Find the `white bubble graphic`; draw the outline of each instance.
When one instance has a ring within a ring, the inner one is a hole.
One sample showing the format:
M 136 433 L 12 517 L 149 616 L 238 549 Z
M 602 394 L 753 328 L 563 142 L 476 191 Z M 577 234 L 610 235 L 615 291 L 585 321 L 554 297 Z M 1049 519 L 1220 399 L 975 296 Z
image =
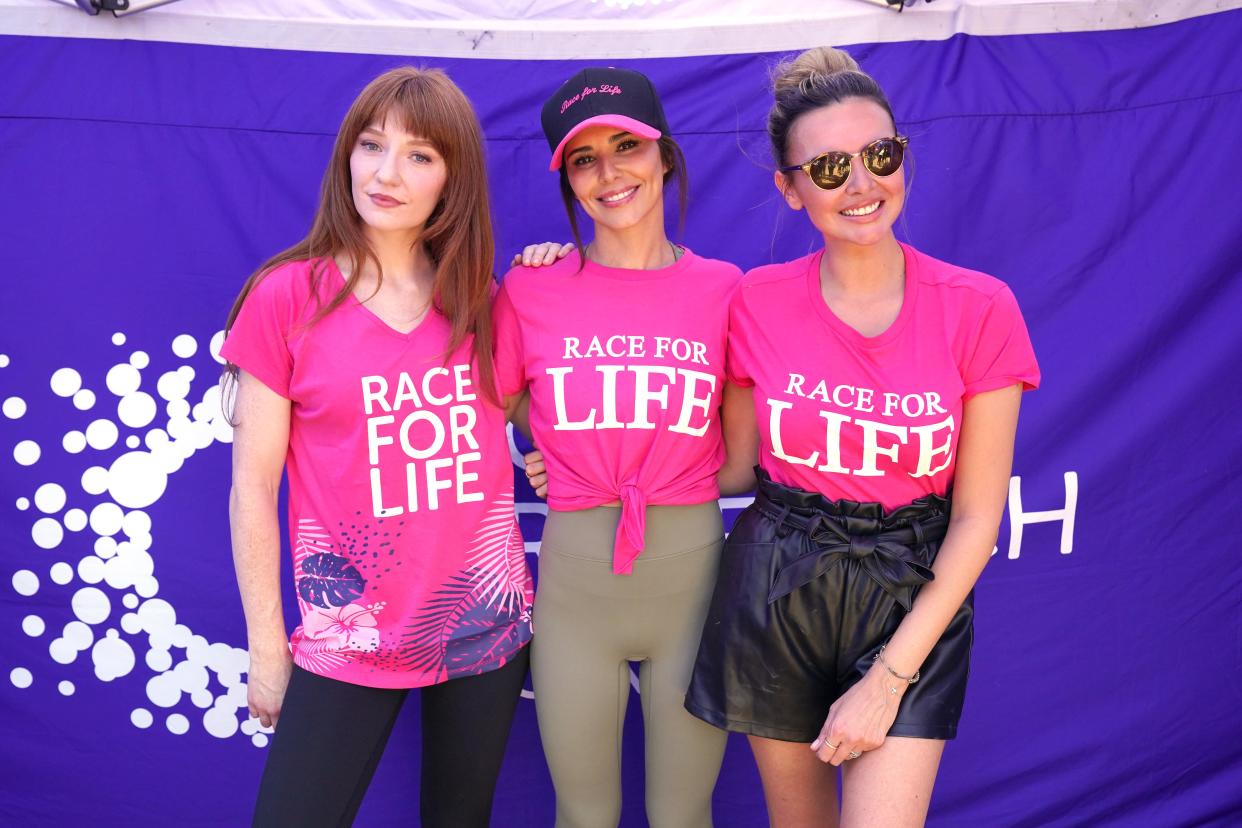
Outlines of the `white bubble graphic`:
M 148 667 L 153 671 L 159 673 L 165 672 L 171 668 L 172 660 L 171 654 L 168 650 L 160 649 L 150 649 L 145 656 L 145 661 Z
M 135 666 L 135 654 L 129 643 L 119 637 L 115 630 L 109 630 L 105 638 L 96 643 L 91 654 L 96 676 L 101 680 L 106 682 L 129 674 Z
M 113 446 L 118 438 L 118 428 L 111 420 L 103 419 L 97 419 L 88 425 L 85 432 L 86 442 L 93 448 L 97 450 L 104 450 Z
M 44 517 L 35 522 L 31 530 L 31 536 L 34 543 L 42 549 L 52 549 L 56 547 L 63 541 L 64 531 L 59 521 L 51 517 Z
M 76 688 L 72 682 L 67 680 L 62 680 L 58 685 L 58 691 L 64 696 L 70 696 L 74 694 Z
M 141 442 L 139 438 L 135 435 L 131 435 L 126 438 L 125 443 L 126 446 L 131 449 L 137 449 Z
M 120 530 L 123 518 L 122 509 L 116 503 L 105 502 L 97 505 L 90 513 L 89 522 L 91 529 L 97 534 L 103 536 L 113 536 Z
M 54 372 L 51 377 L 50 383 L 52 391 L 60 397 L 72 397 L 81 387 L 81 376 L 76 370 L 69 368 L 61 368 Z
M 33 681 L 32 673 L 27 669 L 22 667 L 18 667 L 11 670 L 9 677 L 12 684 L 19 689 L 29 688 Z
M 108 536 L 97 538 L 93 546 L 96 555 L 105 560 L 115 555 L 117 550 L 118 542 L 114 537 Z
M 243 734 L 249 736 L 258 732 L 259 727 L 259 723 L 256 718 L 250 717 L 240 723 L 240 729 Z
M 88 584 L 96 584 L 103 580 L 105 563 L 99 558 L 93 555 L 89 555 L 81 559 L 78 565 L 78 577 L 84 582 Z
M 20 497 L 15 502 L 16 508 L 21 511 L 25 511 L 29 509 L 31 504 L 30 500 L 25 497 Z
M 253 745 L 257 748 L 263 748 L 267 746 L 269 742 L 269 737 L 263 733 L 256 733 L 251 739 Z
M 128 635 L 136 635 L 142 630 L 136 613 L 129 612 L 122 615 L 120 622 L 121 629 Z
M 29 570 L 23 569 L 14 573 L 12 577 L 12 586 L 17 593 L 24 596 L 29 596 L 33 595 L 38 591 L 39 583 L 37 575 L 33 572 Z
M 87 444 L 85 433 L 74 430 L 66 433 L 62 441 L 62 446 L 67 453 L 76 454 L 84 450 Z
M 89 410 L 95 405 L 96 397 L 93 391 L 86 389 L 82 389 L 73 394 L 73 405 L 79 410 L 85 411 Z
M 69 642 L 62 638 L 57 638 L 50 643 L 49 648 L 49 655 L 56 662 L 63 665 L 71 664 L 76 658 L 79 651 Z
M 136 351 L 130 356 L 129 363 L 136 368 L 143 369 L 147 367 L 150 361 L 147 353 L 143 351 Z
M 183 359 L 187 359 L 191 357 L 196 353 L 198 345 L 194 337 L 188 334 L 182 334 L 175 337 L 172 342 L 172 350 L 175 355 Z
M 0 354 L 0 368 L 8 367 L 10 363 L 10 358 L 5 354 Z
M 150 424 L 158 412 L 158 408 L 154 398 L 144 392 L 134 392 L 124 397 L 118 404 L 117 413 L 122 423 L 132 428 L 140 428 Z
M 64 585 L 68 583 L 72 580 L 74 572 L 72 567 L 67 562 L 59 562 L 52 565 L 49 572 L 49 576 L 53 582 L 59 585 Z
M 88 624 L 97 624 L 107 619 L 111 612 L 111 603 L 106 593 L 95 587 L 83 587 L 76 592 L 71 601 L 72 610 L 79 620 Z
M 209 350 L 211 355 L 216 362 L 220 364 L 225 364 L 225 360 L 220 355 L 220 351 L 223 345 L 226 333 L 222 330 L 215 333 L 212 337 L 209 344 Z
M 46 483 L 37 489 L 34 498 L 34 502 L 37 508 L 46 514 L 53 514 L 60 511 L 65 505 L 67 497 L 64 488 L 55 483 Z
M 10 397 L 5 400 L 0 408 L 3 412 L 4 416 L 10 419 L 19 419 L 27 412 L 27 405 L 25 401 L 18 397 Z
M 206 689 L 194 690 L 191 696 L 191 701 L 197 708 L 204 709 L 211 707 L 214 699 L 210 691 Z
M 170 419 L 181 419 L 188 418 L 191 413 L 191 407 L 188 401 L 181 399 L 174 399 L 167 404 L 165 410 Z
M 95 496 L 101 494 L 107 490 L 108 480 L 108 471 L 102 467 L 98 466 L 92 466 L 83 472 L 81 480 L 81 485 L 84 491 Z
M 144 729 L 150 727 L 153 722 L 153 717 L 150 711 L 143 708 L 136 708 L 131 712 L 130 719 L 132 724 L 137 728 Z
M 226 707 L 214 706 L 203 715 L 203 727 L 211 735 L 217 738 L 224 739 L 231 737 L 238 731 L 239 725 L 235 711 Z
M 167 475 L 160 466 L 152 453 L 139 451 L 125 453 L 115 461 L 108 472 L 108 492 L 117 503 L 129 508 L 142 508 L 155 503 L 164 492 L 167 485 Z
M 28 615 L 23 618 L 22 625 L 23 632 L 30 637 L 36 637 L 40 636 L 44 633 L 46 628 L 43 619 L 36 615 Z
M 132 593 L 126 593 L 122 599 L 122 604 L 129 609 L 133 609 L 137 607 L 139 603 L 138 597 Z
M 172 733 L 176 735 L 182 735 L 188 732 L 189 726 L 188 720 L 183 714 L 175 713 L 169 715 L 166 720 L 167 729 Z
M 90 626 L 80 621 L 71 621 L 64 626 L 62 633 L 62 639 L 77 650 L 82 651 L 88 649 L 94 641 L 94 634 Z
M 27 466 L 32 465 L 37 462 L 41 454 L 40 446 L 32 440 L 23 440 L 14 447 L 13 454 L 14 460 L 20 465 Z
M 65 528 L 72 532 L 78 532 L 85 528 L 88 524 L 88 518 L 86 512 L 79 508 L 74 508 L 67 511 L 63 517 L 63 521 Z
M 172 708 L 180 701 L 181 693 L 171 672 L 166 672 L 155 676 L 148 681 L 146 687 L 146 694 L 151 703 L 162 708 Z
M 135 509 L 126 513 L 122 523 L 122 528 L 126 535 L 130 536 L 131 541 L 135 540 L 139 535 L 149 535 L 152 528 L 152 522 L 150 516 L 145 512 L 138 509 Z
M 157 392 L 159 396 L 168 401 L 184 400 L 190 391 L 190 382 L 192 378 L 179 371 L 171 371 L 162 375 L 157 382 Z
M 141 383 L 141 375 L 137 368 L 127 363 L 123 363 L 113 366 L 107 373 L 105 383 L 110 392 L 119 397 L 124 397 L 137 391 Z

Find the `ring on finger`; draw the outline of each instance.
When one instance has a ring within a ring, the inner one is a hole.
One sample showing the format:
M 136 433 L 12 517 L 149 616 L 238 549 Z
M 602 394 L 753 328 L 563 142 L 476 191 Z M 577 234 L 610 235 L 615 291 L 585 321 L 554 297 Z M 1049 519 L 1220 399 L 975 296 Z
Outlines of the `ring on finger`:
M 857 751 L 850 751 L 848 755 L 848 759 L 855 759 L 860 757 L 861 753 Z
M 838 744 L 833 744 L 830 740 L 824 739 L 824 745 L 830 748 L 835 751 L 841 746 Z

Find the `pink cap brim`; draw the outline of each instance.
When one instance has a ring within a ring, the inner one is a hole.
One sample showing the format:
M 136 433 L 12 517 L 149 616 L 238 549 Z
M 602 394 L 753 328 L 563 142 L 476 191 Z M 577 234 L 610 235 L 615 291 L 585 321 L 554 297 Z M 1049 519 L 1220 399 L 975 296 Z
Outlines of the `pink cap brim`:
M 549 171 L 556 171 L 561 167 L 563 151 L 567 143 L 575 136 L 582 131 L 593 126 L 604 125 L 620 128 L 640 137 L 652 140 L 660 138 L 661 132 L 647 124 L 626 116 L 611 114 L 603 114 L 586 119 L 578 124 L 562 139 L 553 152 L 550 164 Z

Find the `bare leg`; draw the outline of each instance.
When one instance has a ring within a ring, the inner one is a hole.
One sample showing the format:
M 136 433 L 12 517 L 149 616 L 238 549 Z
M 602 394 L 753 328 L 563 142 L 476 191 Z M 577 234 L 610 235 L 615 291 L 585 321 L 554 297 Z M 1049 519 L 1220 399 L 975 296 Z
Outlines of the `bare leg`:
M 820 761 L 806 743 L 790 742 L 751 736 L 749 741 L 760 772 L 771 828 L 835 828 L 839 825 L 836 774 L 836 768 Z
M 843 787 L 842 828 L 918 828 L 925 824 L 932 791 L 945 743 L 941 740 L 899 737 L 888 737 L 881 747 L 843 765 Z

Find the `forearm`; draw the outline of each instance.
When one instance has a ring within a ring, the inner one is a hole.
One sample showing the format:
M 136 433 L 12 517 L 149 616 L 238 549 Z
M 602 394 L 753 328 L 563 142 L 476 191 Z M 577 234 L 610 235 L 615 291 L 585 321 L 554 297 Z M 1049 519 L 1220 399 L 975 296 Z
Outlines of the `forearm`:
M 230 493 L 230 519 L 234 562 L 247 628 L 248 646 L 252 654 L 261 655 L 287 653 L 288 638 L 284 621 L 280 589 L 280 531 L 277 513 L 277 486 L 268 484 L 243 484 L 234 484 Z
M 753 463 L 740 459 L 730 463 L 727 459 L 716 476 L 721 496 L 731 496 L 745 494 L 753 491 L 756 486 L 756 480 Z
M 518 395 L 508 400 L 506 406 L 508 416 L 514 427 L 533 445 L 533 441 L 529 421 L 530 396 L 528 390 L 524 390 Z

